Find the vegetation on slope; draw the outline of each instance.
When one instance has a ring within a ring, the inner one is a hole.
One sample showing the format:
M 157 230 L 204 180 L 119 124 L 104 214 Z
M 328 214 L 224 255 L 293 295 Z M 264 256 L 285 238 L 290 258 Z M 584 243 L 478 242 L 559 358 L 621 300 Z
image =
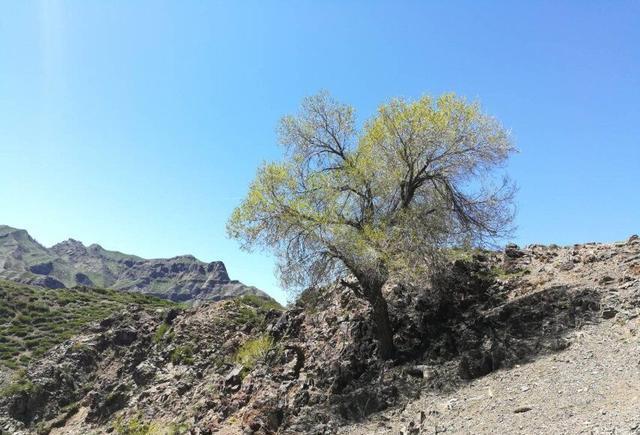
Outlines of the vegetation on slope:
M 106 317 L 130 304 L 137 304 L 150 308 L 173 306 L 175 303 L 136 293 L 129 293 L 112 290 L 77 287 L 72 289 L 49 289 L 18 284 L 0 280 L 0 364 L 13 369 L 25 367 L 31 359 L 39 357 L 50 348 L 77 334 L 89 323 Z

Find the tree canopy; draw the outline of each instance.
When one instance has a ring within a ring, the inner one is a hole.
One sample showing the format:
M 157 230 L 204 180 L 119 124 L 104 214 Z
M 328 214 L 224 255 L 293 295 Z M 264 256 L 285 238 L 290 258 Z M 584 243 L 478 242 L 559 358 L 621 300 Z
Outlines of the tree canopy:
M 240 240 L 245 249 L 261 247 L 274 251 L 278 260 L 279 274 L 284 286 L 295 288 L 326 283 L 349 274 L 356 277 L 354 292 L 384 311 L 381 316 L 388 318 L 381 288 L 391 275 L 415 272 L 441 248 L 459 244 L 482 245 L 496 240 L 509 231 L 513 215 L 512 199 L 515 188 L 507 178 L 497 179 L 493 171 L 502 165 L 514 149 L 508 133 L 496 119 L 483 113 L 480 106 L 448 93 L 436 99 L 426 96 L 414 101 L 395 99 L 381 106 L 373 117 L 358 129 L 353 108 L 338 102 L 325 92 L 304 99 L 298 114 L 282 118 L 279 129 L 280 141 L 286 149 L 283 161 L 265 163 L 259 170 L 246 198 L 233 212 L 227 227 L 230 236 Z

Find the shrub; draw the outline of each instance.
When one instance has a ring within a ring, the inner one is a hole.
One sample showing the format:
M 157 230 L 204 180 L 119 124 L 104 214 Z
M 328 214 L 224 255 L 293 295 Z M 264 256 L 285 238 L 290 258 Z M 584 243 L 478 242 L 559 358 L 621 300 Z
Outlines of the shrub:
M 158 422 L 148 422 L 144 421 L 139 417 L 134 417 L 126 421 L 124 421 L 122 417 L 118 417 L 114 423 L 113 426 L 115 433 L 119 435 L 177 435 L 186 434 L 189 430 L 189 426 L 186 424 L 180 424 L 172 423 L 167 426 L 164 426 Z
M 12 382 L 6 386 L 0 389 L 0 397 L 7 397 L 22 393 L 26 393 L 28 395 L 38 392 L 41 387 L 37 385 L 32 383 L 30 379 L 28 379 L 26 375 L 26 371 L 22 369 L 17 371 L 14 375 Z
M 296 301 L 296 305 L 303 308 L 306 313 L 311 314 L 315 314 L 321 304 L 320 303 L 322 296 L 321 292 L 317 288 L 311 287 L 301 292 Z
M 135 417 L 130 419 L 124 422 L 121 416 L 114 423 L 114 428 L 115 432 L 119 435 L 149 435 L 155 432 L 155 425 L 141 420 Z
M 163 322 L 157 329 L 155 332 L 154 337 L 153 339 L 154 343 L 159 343 L 163 338 L 168 330 L 171 329 L 171 326 L 165 322 Z
M 176 364 L 180 364 L 191 365 L 194 363 L 193 354 L 193 348 L 192 344 L 185 344 L 177 347 L 171 351 L 170 355 L 170 359 L 172 363 Z
M 250 368 L 254 367 L 256 363 L 266 355 L 269 350 L 273 348 L 274 344 L 273 340 L 269 335 L 264 335 L 257 338 L 248 340 L 238 350 L 234 358 L 235 362 L 242 365 L 246 368 Z
M 245 295 L 237 299 L 241 302 L 241 303 L 265 310 L 269 310 L 274 309 L 282 312 L 283 308 L 277 301 L 271 299 L 267 299 L 254 295 Z

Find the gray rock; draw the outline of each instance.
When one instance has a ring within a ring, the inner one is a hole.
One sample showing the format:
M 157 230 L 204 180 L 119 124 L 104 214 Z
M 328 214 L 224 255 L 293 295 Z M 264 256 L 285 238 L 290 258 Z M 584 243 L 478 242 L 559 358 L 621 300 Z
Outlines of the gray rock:
M 50 276 L 46 276 L 46 277 L 36 280 L 33 284 L 52 289 L 56 289 L 65 288 L 65 284 L 60 281 Z
M 40 275 L 46 275 L 50 274 L 53 270 L 53 263 L 51 262 L 44 262 L 46 263 L 41 263 L 30 266 L 29 269 L 32 273 Z
M 241 385 L 242 381 L 242 377 L 243 367 L 241 366 L 236 366 L 225 376 L 224 381 L 226 387 L 232 387 Z
M 610 276 L 606 275 L 599 279 L 599 284 L 607 284 L 613 282 L 614 280 L 615 279 Z
M 507 258 L 513 259 L 522 257 L 525 255 L 523 251 L 518 247 L 518 245 L 512 243 L 506 245 L 504 251 L 504 256 Z
M 76 273 L 75 277 L 75 281 L 77 285 L 83 286 L 90 287 L 94 286 L 94 284 L 88 276 L 82 273 Z
M 122 346 L 126 346 L 132 344 L 136 340 L 138 335 L 135 329 L 129 328 L 122 328 L 124 329 L 119 329 L 114 332 L 113 342 L 117 345 Z
M 602 312 L 602 318 L 606 319 L 610 319 L 615 317 L 616 316 L 618 312 L 615 308 L 611 307 L 605 307 Z
M 135 367 L 132 376 L 137 385 L 141 385 L 140 386 L 148 384 L 156 375 L 157 368 L 147 361 L 143 361 Z
M 575 266 L 573 262 L 572 261 L 568 261 L 563 263 L 558 267 L 559 270 L 564 271 L 569 271 L 573 269 L 574 269 Z

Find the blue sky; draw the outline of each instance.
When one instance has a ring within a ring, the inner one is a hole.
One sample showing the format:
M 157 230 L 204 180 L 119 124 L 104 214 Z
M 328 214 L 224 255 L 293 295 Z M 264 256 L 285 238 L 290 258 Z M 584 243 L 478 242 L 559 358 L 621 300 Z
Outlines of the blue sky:
M 324 89 L 356 107 L 361 122 L 373 113 L 378 104 L 394 96 L 413 97 L 452 91 L 478 101 L 511 130 L 519 151 L 507 169 L 519 186 L 516 242 L 523 244 L 621 240 L 640 231 L 640 1 L 450 2 L 345 1 L 219 2 L 181 1 L 51 1 L 0 1 L 0 222 L 25 229 L 47 246 L 69 237 L 146 257 L 164 257 L 190 253 L 206 261 L 224 259 L 232 277 L 262 288 L 281 300 L 286 299 L 273 275 L 273 260 L 263 253 L 241 253 L 236 242 L 225 238 L 225 221 L 246 191 L 259 163 L 280 156 L 274 129 L 281 115 L 295 111 L 302 97 Z

